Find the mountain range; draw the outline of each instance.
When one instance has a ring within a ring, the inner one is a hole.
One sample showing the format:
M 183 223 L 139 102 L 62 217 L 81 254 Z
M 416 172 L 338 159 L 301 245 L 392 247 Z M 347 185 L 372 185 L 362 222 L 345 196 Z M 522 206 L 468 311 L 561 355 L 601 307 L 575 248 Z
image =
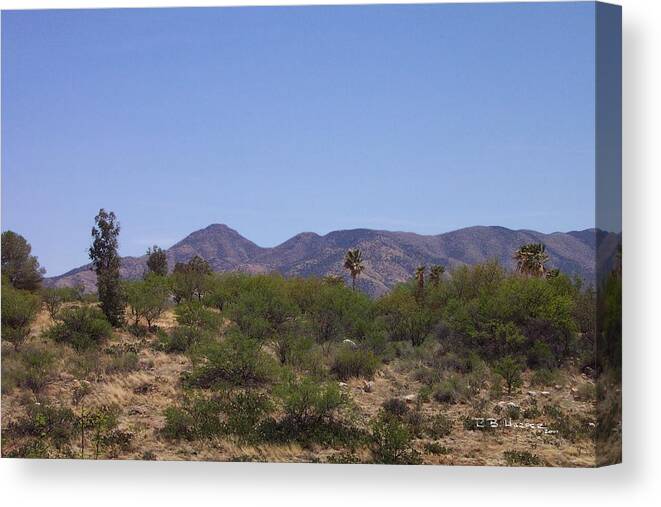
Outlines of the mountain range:
M 599 245 L 601 263 L 611 263 L 621 236 L 596 229 L 546 234 L 529 230 L 513 230 L 496 226 L 475 226 L 437 235 L 423 235 L 406 232 L 360 229 L 334 231 L 322 236 L 311 232 L 300 233 L 277 246 L 270 248 L 260 247 L 225 224 L 214 224 L 191 234 L 166 250 L 170 270 L 178 262 L 186 262 L 196 255 L 206 260 L 215 272 L 240 271 L 255 273 L 279 272 L 285 276 L 313 276 L 338 275 L 349 278 L 343 267 L 343 258 L 349 248 L 360 248 L 364 261 L 365 269 L 357 281 L 357 287 L 373 296 L 381 295 L 398 283 L 411 278 L 418 265 L 443 264 L 449 273 L 458 266 L 475 264 L 495 259 L 508 268 L 514 268 L 513 254 L 521 245 L 534 242 L 544 243 L 550 258 L 549 265 L 571 276 L 577 276 L 589 283 L 594 283 L 597 270 L 596 252 Z M 45 280 L 48 286 L 64 286 L 83 285 L 87 291 L 95 291 L 96 277 L 89 264 Z M 122 257 L 120 273 L 123 279 L 134 279 L 141 277 L 146 270 L 147 255 L 139 257 Z

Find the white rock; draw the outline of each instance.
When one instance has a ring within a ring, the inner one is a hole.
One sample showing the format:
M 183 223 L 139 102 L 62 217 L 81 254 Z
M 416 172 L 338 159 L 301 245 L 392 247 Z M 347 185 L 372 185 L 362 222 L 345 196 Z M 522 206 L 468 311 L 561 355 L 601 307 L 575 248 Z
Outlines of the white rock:
M 356 347 L 357 349 L 357 344 L 353 341 L 349 339 L 344 339 L 342 343 L 345 345 L 347 345 L 355 349 Z
M 416 400 L 416 394 L 411 394 L 404 396 L 404 398 L 403 398 L 407 403 L 411 403 Z
M 373 390 L 373 382 L 369 381 L 364 381 L 363 384 L 363 391 L 367 393 L 371 393 Z

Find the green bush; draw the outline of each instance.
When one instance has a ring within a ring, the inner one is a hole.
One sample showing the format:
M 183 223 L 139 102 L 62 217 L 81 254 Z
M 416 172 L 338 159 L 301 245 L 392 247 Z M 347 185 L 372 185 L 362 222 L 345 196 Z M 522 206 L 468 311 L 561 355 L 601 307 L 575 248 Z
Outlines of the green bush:
M 39 297 L 26 291 L 15 289 L 8 284 L 2 283 L 1 306 L 1 328 L 2 339 L 11 342 L 18 349 L 30 334 L 30 327 L 36 316 L 39 310 L 40 304 Z
M 452 404 L 458 403 L 465 395 L 466 391 L 466 384 L 464 380 L 457 375 L 452 375 L 433 387 L 433 393 L 432 395 L 435 400 L 441 403 Z
M 46 336 L 57 342 L 66 343 L 70 345 L 77 350 L 83 350 L 99 344 L 103 341 L 109 338 L 112 334 L 112 328 L 103 313 L 98 307 L 90 306 L 84 306 L 64 309 L 59 316 L 60 321 L 46 331 Z
M 372 379 L 378 367 L 379 362 L 375 355 L 369 350 L 355 349 L 343 345 L 336 353 L 331 370 L 340 380 L 346 380 L 352 377 L 363 377 L 368 379 Z
M 437 414 L 429 419 L 428 423 L 426 427 L 426 431 L 429 436 L 434 439 L 442 438 L 446 436 L 450 435 L 453 425 L 452 420 L 446 416 L 442 414 Z
M 9 423 L 3 433 L 3 455 L 5 448 L 11 447 L 14 441 L 27 438 L 33 444 L 23 447 L 22 452 L 27 452 L 27 455 L 16 454 L 20 457 L 29 457 L 31 452 L 38 448 L 44 451 L 46 455 L 41 457 L 56 457 L 51 455 L 50 449 L 60 452 L 65 452 L 71 440 L 76 434 L 80 427 L 76 416 L 70 409 L 47 404 L 35 403 L 27 406 L 26 415 Z
M 169 407 L 164 411 L 165 419 L 165 425 L 161 431 L 165 438 L 173 440 L 192 440 L 202 438 L 210 438 L 224 434 L 225 428 L 222 419 L 223 404 L 220 398 L 207 398 L 198 396 L 191 398 L 187 398 L 179 407 Z
M 383 402 L 382 407 L 385 413 L 389 414 L 395 417 L 401 418 L 409 412 L 409 408 L 405 401 L 400 398 L 393 397 Z
M 209 334 L 203 330 L 198 328 L 184 325 L 181 325 L 174 328 L 170 333 L 158 332 L 160 346 L 164 351 L 172 353 L 185 353 L 192 347 L 205 341 L 209 340 Z
M 508 394 L 512 394 L 513 390 L 521 386 L 523 382 L 521 377 L 522 367 L 519 360 L 511 356 L 507 356 L 496 363 L 494 370 L 497 374 L 501 376 L 505 382 Z
M 126 351 L 112 356 L 109 363 L 106 368 L 106 372 L 109 374 L 120 373 L 125 373 L 135 371 L 139 369 L 139 357 L 137 353 L 130 351 Z
M 538 456 L 527 451 L 517 451 L 511 450 L 509 451 L 505 451 L 504 454 L 505 460 L 508 466 L 540 466 L 543 464 L 541 459 Z
M 438 455 L 445 455 L 450 454 L 451 451 L 452 450 L 436 442 L 432 442 L 425 444 L 425 451 L 431 454 Z
M 244 391 L 235 393 L 228 397 L 224 405 L 223 409 L 226 414 L 225 427 L 227 432 L 235 436 L 242 442 L 249 443 L 259 441 L 262 437 L 262 424 L 271 411 L 273 406 L 268 396 L 251 391 Z
M 175 308 L 175 312 L 177 323 L 181 326 L 185 326 L 210 331 L 216 331 L 220 329 L 223 321 L 222 316 L 217 312 L 206 307 L 200 301 L 192 301 L 180 304 Z
M 397 418 L 383 412 L 373 420 L 371 424 L 371 449 L 374 462 L 384 464 L 419 464 L 421 460 L 418 452 L 413 449 L 411 443 L 413 438 L 406 425 Z
M 274 377 L 276 370 L 275 361 L 261 350 L 261 344 L 256 340 L 244 336 L 238 333 L 230 334 L 223 342 L 209 342 L 195 348 L 193 356 L 195 366 L 188 379 L 189 383 L 194 386 L 206 388 L 230 385 L 247 387 L 262 385 L 271 381 Z

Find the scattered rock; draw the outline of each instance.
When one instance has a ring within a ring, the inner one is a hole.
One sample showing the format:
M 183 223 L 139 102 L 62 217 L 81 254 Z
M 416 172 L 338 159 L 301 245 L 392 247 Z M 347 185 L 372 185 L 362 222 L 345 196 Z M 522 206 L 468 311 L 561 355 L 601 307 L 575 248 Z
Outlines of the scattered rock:
M 551 393 L 548 391 L 542 391 L 539 393 L 543 396 L 550 396 Z
M 571 392 L 575 394 L 576 393 L 578 393 L 578 389 L 573 387 L 571 388 Z
M 344 339 L 342 343 L 345 345 L 349 346 L 354 349 L 357 348 L 357 344 L 353 341 L 349 339 Z
M 553 387 L 556 387 L 554 388 L 558 390 L 562 389 L 562 386 L 557 384 Z
M 533 397 L 537 396 L 537 392 L 535 391 L 528 391 L 527 394 L 532 397 Z
M 417 397 L 417 395 L 415 394 L 410 394 L 403 397 L 403 398 L 407 403 L 411 403 L 415 401 Z
M 374 388 L 373 382 L 369 381 L 364 381 L 363 384 L 363 388 L 364 392 L 369 393 L 373 392 L 373 386 Z
M 338 383 L 339 387 L 344 388 L 345 388 L 349 385 L 348 384 L 344 382 L 340 382 Z

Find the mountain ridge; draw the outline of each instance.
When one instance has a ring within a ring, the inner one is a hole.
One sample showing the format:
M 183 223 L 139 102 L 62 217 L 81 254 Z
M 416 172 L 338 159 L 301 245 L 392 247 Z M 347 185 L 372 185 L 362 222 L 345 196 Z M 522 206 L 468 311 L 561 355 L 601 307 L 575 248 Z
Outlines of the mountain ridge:
M 461 265 L 478 263 L 496 259 L 509 269 L 514 268 L 513 253 L 522 244 L 539 241 L 546 245 L 551 267 L 556 267 L 571 276 L 578 276 L 589 283 L 594 283 L 597 269 L 597 247 L 602 244 L 608 247 L 607 255 L 600 259 L 599 264 L 610 262 L 621 235 L 592 228 L 581 231 L 542 233 L 531 230 L 514 230 L 499 226 L 473 226 L 435 235 L 424 235 L 403 231 L 392 231 L 360 228 L 332 231 L 324 235 L 311 232 L 299 233 L 273 247 L 261 247 L 225 224 L 215 223 L 191 233 L 166 250 L 170 270 L 178 262 L 186 262 L 196 255 L 205 259 L 215 272 L 242 271 L 253 273 L 279 272 L 285 276 L 337 275 L 348 278 L 342 266 L 344 254 L 350 248 L 361 248 L 366 267 L 357 282 L 359 288 L 374 296 L 382 294 L 399 282 L 410 279 L 418 265 L 444 264 L 449 271 Z M 96 277 L 87 264 L 46 280 L 46 284 L 52 286 L 68 286 L 82 284 L 88 292 L 95 289 Z M 147 255 L 123 257 L 120 272 L 122 278 L 133 279 L 141 277 L 145 271 Z

